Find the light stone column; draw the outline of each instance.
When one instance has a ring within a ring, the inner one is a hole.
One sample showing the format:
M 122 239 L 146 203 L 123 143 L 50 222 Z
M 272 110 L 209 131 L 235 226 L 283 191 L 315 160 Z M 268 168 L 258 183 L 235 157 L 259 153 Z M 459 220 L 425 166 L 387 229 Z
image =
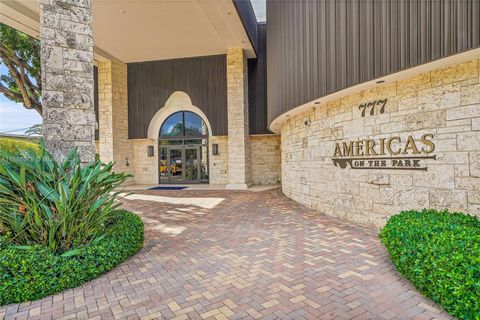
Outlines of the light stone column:
M 128 138 L 128 95 L 127 72 L 127 65 L 119 61 L 113 60 L 111 61 L 101 61 L 98 65 L 98 82 L 99 104 L 99 145 L 100 159 L 106 163 L 111 161 L 115 162 L 115 171 L 120 171 L 133 173 L 134 169 L 134 154 L 131 142 Z M 127 167 L 127 158 L 129 164 Z
M 61 161 L 72 148 L 78 148 L 82 163 L 87 163 L 93 161 L 95 157 L 95 145 L 94 138 L 95 124 L 94 101 L 92 16 L 91 0 L 40 0 L 40 29 L 42 85 L 43 121 L 43 134 L 47 148 L 57 160 Z
M 250 159 L 249 122 L 248 109 L 248 77 L 247 60 L 242 48 L 230 48 L 227 52 L 227 87 L 228 131 L 228 182 L 227 189 L 247 189 L 251 184 Z

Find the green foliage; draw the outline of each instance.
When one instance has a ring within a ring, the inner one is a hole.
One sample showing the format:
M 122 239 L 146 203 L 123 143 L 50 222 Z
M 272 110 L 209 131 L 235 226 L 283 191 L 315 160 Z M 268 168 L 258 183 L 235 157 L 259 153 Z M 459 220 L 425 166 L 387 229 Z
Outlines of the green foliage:
M 190 165 L 186 166 L 186 180 L 197 180 L 198 178 L 198 171 L 196 166 L 194 165 Z M 208 179 L 207 171 L 205 166 L 202 162 L 200 165 L 201 172 L 201 179 Z
M 0 37 L 1 41 L 0 52 L 0 64 L 5 65 L 7 72 L 0 75 L 0 92 L 4 94 L 7 98 L 15 102 L 20 102 L 28 109 L 33 109 L 42 114 L 41 91 L 40 52 L 40 41 L 8 26 L 4 24 L 0 23 Z
M 392 217 L 381 231 L 380 238 L 387 248 L 398 271 L 411 281 L 417 289 L 439 304 L 449 313 L 461 319 L 480 319 L 480 220 L 476 217 L 445 211 L 440 212 L 426 209 L 420 212 L 416 211 L 406 211 Z
M 9 237 L 15 245 L 29 246 L 40 245 L 48 248 L 55 253 L 64 252 L 72 248 L 87 244 L 103 236 L 105 227 L 108 222 L 112 212 L 118 205 L 116 200 L 119 192 L 114 190 L 121 185 L 129 175 L 122 173 L 114 173 L 112 169 L 113 163 L 105 165 L 98 161 L 82 166 L 78 153 L 75 149 L 70 152 L 63 163 L 57 163 L 45 149 L 43 143 L 39 154 L 27 149 L 22 151 L 16 156 L 0 151 L 0 234 L 9 233 Z
M 13 154 L 17 154 L 24 150 L 31 150 L 37 154 L 40 154 L 40 144 L 34 141 L 24 140 L 12 138 L 2 137 L 0 137 L 0 152 L 7 152 Z
M 54 254 L 46 248 L 38 245 L 27 249 L 21 247 L 9 245 L 9 240 L 5 237 L 0 239 L 0 305 L 18 302 L 36 300 L 63 290 L 76 287 L 110 270 L 129 257 L 133 255 L 143 246 L 144 232 L 143 224 L 139 216 L 124 210 L 113 211 L 111 222 L 107 227 L 104 237 L 82 247 L 66 252 L 61 255 Z
M 43 132 L 43 125 L 41 124 L 36 124 L 32 126 L 25 131 L 25 134 L 29 136 L 42 136 Z

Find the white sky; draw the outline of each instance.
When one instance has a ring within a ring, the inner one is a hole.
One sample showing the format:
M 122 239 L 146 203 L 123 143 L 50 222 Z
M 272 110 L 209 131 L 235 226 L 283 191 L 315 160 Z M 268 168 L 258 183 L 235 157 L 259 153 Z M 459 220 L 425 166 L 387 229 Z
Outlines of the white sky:
M 22 104 L 13 102 L 9 100 L 2 94 L 0 94 L 0 133 L 4 133 L 5 131 L 9 131 L 21 129 L 28 128 L 36 124 L 42 123 L 42 119 L 38 112 L 34 110 L 29 110 L 25 108 Z M 0 65 L 0 74 L 6 74 L 7 72 L 5 65 Z M 13 134 L 23 134 L 26 130 L 20 130 L 18 131 L 10 132 Z
M 250 0 L 252 4 L 258 22 L 265 22 L 266 20 L 266 0 Z

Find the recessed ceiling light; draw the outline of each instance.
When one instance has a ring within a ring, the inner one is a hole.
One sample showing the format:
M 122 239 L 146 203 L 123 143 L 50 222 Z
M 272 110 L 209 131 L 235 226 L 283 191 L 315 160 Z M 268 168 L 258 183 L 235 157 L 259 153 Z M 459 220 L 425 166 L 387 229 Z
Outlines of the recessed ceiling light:
M 386 83 L 385 82 L 385 80 L 379 80 L 375 82 L 378 84 Z
M 127 13 L 126 12 L 126 10 L 120 10 L 119 12 L 123 14 Z

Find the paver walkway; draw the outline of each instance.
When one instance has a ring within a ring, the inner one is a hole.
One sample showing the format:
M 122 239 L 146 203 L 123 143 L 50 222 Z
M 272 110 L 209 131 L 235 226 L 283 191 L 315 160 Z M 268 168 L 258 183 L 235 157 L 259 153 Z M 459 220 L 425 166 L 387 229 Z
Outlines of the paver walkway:
M 278 189 L 264 192 L 194 191 L 146 191 L 141 195 L 132 195 L 125 203 L 125 207 L 142 214 L 146 225 L 145 247 L 134 257 L 107 274 L 78 288 L 30 303 L 0 307 L 0 318 L 3 313 L 6 319 L 138 319 L 258 319 L 444 319 L 449 318 L 437 306 L 421 295 L 396 272 L 374 231 L 353 226 L 305 208 L 284 197 Z

